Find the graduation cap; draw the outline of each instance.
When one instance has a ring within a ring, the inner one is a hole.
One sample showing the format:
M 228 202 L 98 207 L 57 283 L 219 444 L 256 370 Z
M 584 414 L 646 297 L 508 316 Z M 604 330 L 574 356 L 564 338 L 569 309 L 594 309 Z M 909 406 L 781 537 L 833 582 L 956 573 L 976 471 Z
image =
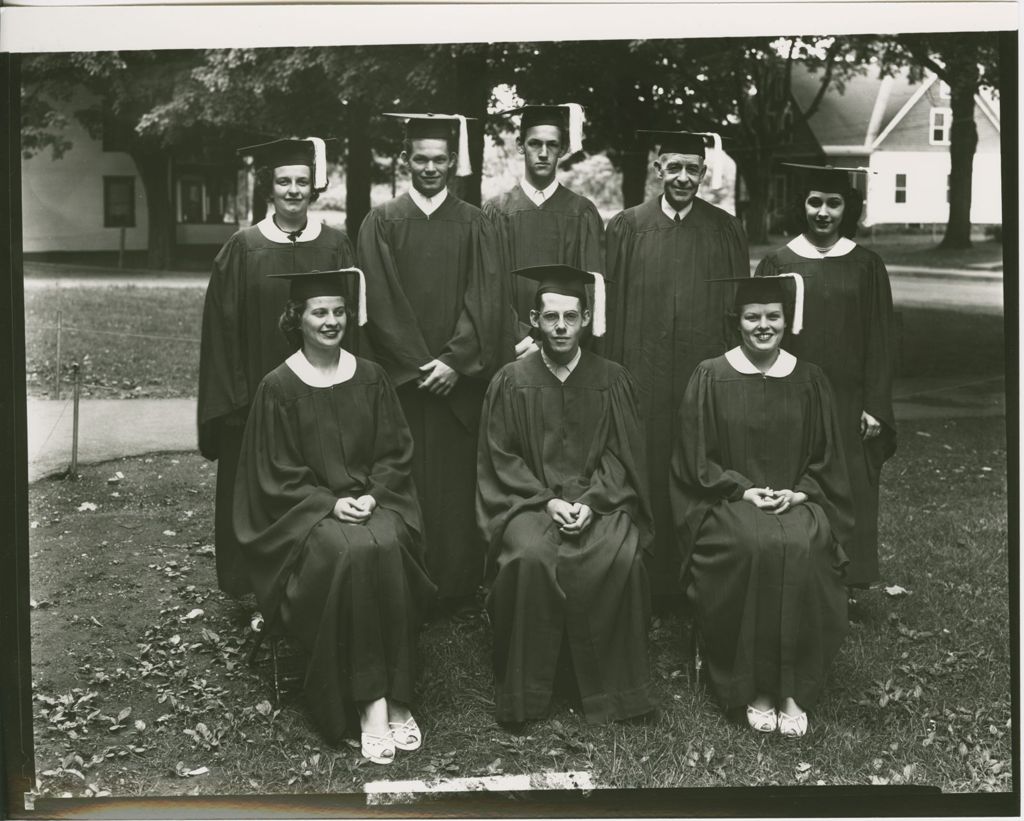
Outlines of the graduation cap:
M 708 144 L 712 148 L 711 165 L 712 171 L 711 188 L 718 189 L 722 182 L 722 140 L 719 134 L 712 132 L 697 132 L 641 129 L 636 132 L 655 147 L 659 155 L 667 153 L 690 154 L 705 157 Z
M 289 299 L 299 301 L 317 297 L 335 296 L 347 298 L 351 287 L 350 276 L 358 276 L 358 306 L 357 317 L 358 325 L 363 326 L 367 322 L 365 277 L 361 269 L 354 267 L 335 270 L 280 274 L 269 274 L 268 277 L 289 280 Z
M 775 303 L 793 303 L 793 320 L 790 332 L 796 336 L 800 333 L 803 325 L 804 291 L 803 275 L 796 273 L 783 273 L 779 275 L 738 277 L 708 280 L 709 283 L 737 283 L 733 306 L 738 310 L 744 305 L 755 303 L 762 304 Z M 787 287 L 791 280 L 796 294 L 791 297 Z
M 322 139 L 315 137 L 302 139 L 286 138 L 260 144 L 248 146 L 237 149 L 236 153 L 241 156 L 252 156 L 256 166 L 274 168 L 290 165 L 307 165 L 312 169 L 314 176 L 313 187 L 320 192 L 327 188 L 326 150 L 326 142 L 335 143 L 335 138 Z
M 586 285 L 594 284 L 593 322 L 592 331 L 595 337 L 603 336 L 605 332 L 605 284 L 603 275 L 596 272 L 587 272 L 573 266 L 561 264 L 549 264 L 523 268 L 514 270 L 513 274 L 538 282 L 537 294 L 554 293 L 578 298 L 584 306 L 588 303 Z
M 383 116 L 405 120 L 406 139 L 443 139 L 451 146 L 451 141 L 457 138 L 457 159 L 456 176 L 463 177 L 473 174 L 469 154 L 467 119 L 473 119 L 460 115 L 421 113 L 383 113 Z M 458 131 L 453 130 L 457 124 Z
M 502 116 L 521 115 L 519 130 L 521 135 L 531 127 L 542 125 L 552 125 L 561 129 L 568 142 L 568 153 L 572 154 L 582 151 L 583 129 L 585 118 L 583 107 L 575 102 L 555 105 L 526 105 L 500 112 Z
M 819 165 L 795 163 L 782 163 L 785 167 L 803 170 L 806 176 L 807 188 L 814 190 L 842 194 L 854 190 L 853 178 L 875 172 L 865 167 L 838 167 L 830 165 Z

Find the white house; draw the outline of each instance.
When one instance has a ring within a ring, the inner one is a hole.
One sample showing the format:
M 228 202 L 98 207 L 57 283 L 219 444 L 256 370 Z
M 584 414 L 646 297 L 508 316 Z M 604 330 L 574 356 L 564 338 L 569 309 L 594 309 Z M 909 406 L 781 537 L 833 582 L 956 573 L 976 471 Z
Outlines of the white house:
M 892 77 L 857 76 L 846 82 L 845 93 L 828 92 L 819 109 L 808 121 L 809 129 L 826 160 L 836 165 L 863 165 L 875 172 L 868 176 L 864 220 L 866 226 L 892 224 L 906 225 L 944 223 L 948 220 L 949 135 L 952 118 L 948 86 L 932 74 L 919 83 L 911 83 L 905 71 Z M 974 159 L 971 220 L 976 224 L 1001 224 L 1001 196 L 1000 125 L 998 101 L 984 92 L 975 96 L 975 120 L 978 132 L 978 143 Z M 801 107 L 808 106 L 818 88 L 819 78 L 806 71 L 794 71 L 792 91 L 795 102 Z

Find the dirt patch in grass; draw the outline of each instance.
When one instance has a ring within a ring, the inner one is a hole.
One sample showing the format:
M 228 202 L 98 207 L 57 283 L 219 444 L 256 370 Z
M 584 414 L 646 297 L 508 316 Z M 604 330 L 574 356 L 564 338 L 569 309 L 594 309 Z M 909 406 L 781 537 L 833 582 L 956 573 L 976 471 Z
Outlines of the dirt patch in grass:
M 652 625 L 652 664 L 662 710 L 656 721 L 587 726 L 570 696 L 557 698 L 549 719 L 528 725 L 524 736 L 510 734 L 495 725 L 489 664 L 491 634 L 482 614 L 440 619 L 424 628 L 417 714 L 425 733 L 425 746 L 385 769 L 362 762 L 355 749 L 326 747 L 309 723 L 293 687 L 275 708 L 264 666 L 243 664 L 251 602 L 236 603 L 217 593 L 211 548 L 214 468 L 192 453 L 139 457 L 85 468 L 80 481 L 44 481 L 31 486 L 31 581 L 37 775 L 46 796 L 319 793 L 359 791 L 366 780 L 587 770 L 601 787 L 928 784 L 950 791 L 1005 791 L 1011 789 L 1010 663 L 1004 430 L 994 419 L 916 422 L 901 429 L 901 448 L 883 473 L 882 532 L 883 586 L 857 594 L 851 629 L 807 738 L 798 742 L 759 736 L 721 714 L 706 691 L 687 682 L 678 615 L 661 617 Z
M 72 362 L 81 364 L 82 396 L 97 398 L 175 398 L 196 396 L 198 380 L 199 342 L 204 288 L 163 288 L 126 285 L 113 287 L 43 287 L 28 289 L 25 294 L 26 378 L 28 396 L 52 397 L 57 361 L 57 310 L 62 312 L 61 355 L 61 396 L 69 396 L 72 383 Z

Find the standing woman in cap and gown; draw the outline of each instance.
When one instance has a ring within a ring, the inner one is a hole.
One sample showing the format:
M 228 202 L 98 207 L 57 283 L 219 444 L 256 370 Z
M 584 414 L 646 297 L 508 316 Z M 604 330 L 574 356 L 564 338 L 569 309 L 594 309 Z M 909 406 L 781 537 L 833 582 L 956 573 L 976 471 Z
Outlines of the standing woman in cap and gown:
M 483 212 L 498 229 L 503 271 L 508 272 L 513 301 L 516 355 L 521 357 L 537 348 L 529 318 L 535 295 L 530 282 L 511 273 L 514 269 L 547 264 L 566 264 L 591 272 L 603 272 L 603 222 L 593 202 L 561 185 L 556 178 L 557 166 L 562 157 L 582 151 L 583 110 L 578 104 L 530 105 L 504 112 L 505 116 L 521 114 L 516 146 L 524 161 L 525 178 L 511 190 L 484 204 Z
M 655 541 L 650 569 L 655 600 L 664 603 L 678 593 L 678 555 L 672 534 L 672 518 L 668 490 L 669 455 L 675 428 L 675 414 L 694 368 L 703 360 L 723 353 L 728 348 L 723 318 L 730 304 L 727 289 L 707 284 L 710 279 L 750 275 L 747 242 L 739 221 L 723 210 L 700 199 L 697 194 L 706 172 L 705 139 L 714 142 L 713 173 L 719 175 L 722 162 L 718 136 L 680 132 L 641 132 L 642 138 L 655 143 L 658 157 L 653 164 L 664 190 L 659 196 L 615 216 L 608 225 L 606 245 L 607 276 L 610 281 L 608 334 L 604 349 L 607 357 L 624 365 L 638 382 L 641 418 L 646 428 L 649 484 L 655 529 Z
M 892 294 L 887 269 L 879 256 L 852 241 L 864 200 L 851 183 L 849 169 L 812 168 L 801 187 L 798 211 L 802 232 L 785 246 L 765 256 L 757 268 L 756 276 L 792 272 L 808 275 L 806 290 L 807 333 L 786 340 L 786 347 L 793 355 L 819 365 L 832 382 L 855 506 L 853 538 L 846 547 L 851 561 L 846 573 L 848 586 L 865 587 L 879 579 L 878 541 L 879 480 L 883 464 L 896 450 L 896 430 L 892 399 L 894 351 Z
M 653 710 L 647 633 L 650 611 L 648 577 L 643 558 L 651 540 L 651 519 L 646 500 L 642 426 L 637 411 L 634 380 L 623 367 L 579 347 L 582 332 L 591 322 L 586 285 L 594 283 L 594 336 L 604 332 L 603 285 L 596 276 L 564 264 L 526 268 L 516 272 L 534 283 L 536 295 L 531 321 L 541 337 L 541 348 L 507 365 L 492 379 L 485 402 L 478 460 L 478 522 L 488 542 L 488 610 L 493 625 L 497 720 L 511 724 L 543 717 L 550 702 L 561 649 L 565 646 L 587 720 L 594 723 L 640 716 Z
M 262 613 L 308 654 L 303 696 L 319 732 L 335 745 L 350 728 L 350 715 L 358 708 L 363 755 L 377 763 L 391 763 L 397 749 L 417 750 L 423 737 L 408 707 L 414 698 L 418 631 L 435 589 L 424 570 L 421 515 L 411 474 L 412 440 L 393 387 L 381 367 L 341 349 L 341 343 L 351 322 L 348 307 L 358 303 L 361 321 L 366 317 L 354 281 L 363 282 L 359 269 L 278 277 L 289 296 L 279 323 L 293 353 L 261 380 L 250 410 L 241 449 L 234 498 L 234 527 Z
M 807 710 L 816 707 L 831 662 L 847 630 L 847 600 L 842 574 L 852 525 L 849 487 L 836 408 L 829 382 L 819 367 L 780 349 L 783 338 L 801 331 L 800 277 L 744 278 L 738 286 L 730 322 L 742 343 L 718 357 L 702 362 L 692 376 L 680 407 L 671 467 L 671 493 L 688 599 L 694 610 L 705 663 L 713 691 L 725 709 L 746 707 L 747 722 L 754 730 L 797 737 L 807 733 Z M 797 300 L 787 298 L 784 283 L 791 279 L 797 287 Z
M 366 330 L 374 355 L 393 379 L 414 440 L 413 473 L 422 503 L 428 567 L 446 607 L 455 607 L 473 599 L 483 574 L 483 548 L 474 524 L 476 444 L 481 406 L 488 379 L 499 364 L 513 356 L 508 328 L 508 296 L 499 267 L 493 229 L 479 210 L 447 190 L 449 172 L 457 166 L 458 175 L 470 174 L 465 119 L 455 115 L 399 114 L 392 116 L 407 120 L 402 161 L 411 169 L 412 189 L 369 212 L 360 229 L 356 253 L 366 276 L 370 320 Z
M 233 533 L 231 505 L 237 458 L 248 409 L 261 379 L 291 353 L 276 324 L 288 292 L 287 284 L 267 275 L 309 270 L 330 270 L 352 265 L 355 256 L 344 232 L 308 218 L 309 206 L 327 185 L 325 143 L 316 137 L 304 140 L 285 140 L 239 149 L 239 154 L 252 155 L 257 169 L 254 197 L 270 200 L 274 209 L 263 220 L 234 234 L 216 256 L 206 295 L 202 321 L 198 397 L 198 437 L 201 454 L 218 462 L 215 508 L 215 550 L 218 585 L 223 592 L 240 597 L 251 590 Z

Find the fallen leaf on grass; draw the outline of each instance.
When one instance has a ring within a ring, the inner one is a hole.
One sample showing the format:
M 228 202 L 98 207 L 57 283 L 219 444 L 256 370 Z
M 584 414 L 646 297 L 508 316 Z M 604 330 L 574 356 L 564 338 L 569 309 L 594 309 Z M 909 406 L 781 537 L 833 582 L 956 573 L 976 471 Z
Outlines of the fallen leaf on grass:
M 215 556 L 215 550 L 214 546 L 210 544 L 206 544 L 199 547 L 194 551 L 196 555 L 203 556 Z
M 105 626 L 94 616 L 90 616 L 90 621 L 97 626 L 101 628 Z
M 92 511 L 96 511 L 98 507 L 95 503 L 86 501 L 81 503 L 77 509 L 79 511 L 83 512 Z
M 916 435 L 923 436 L 921 437 L 931 438 L 931 434 L 924 431 L 916 431 Z
M 163 531 L 163 535 L 168 536 L 175 536 L 178 534 L 174 531 L 169 529 Z
M 175 774 L 183 778 L 198 776 L 207 774 L 209 771 L 208 767 L 204 766 L 193 768 L 186 767 L 183 762 L 179 761 L 175 766 Z
M 52 605 L 50 601 L 44 600 L 38 601 L 34 599 L 30 599 L 30 609 L 45 609 Z
M 204 615 L 204 610 L 199 608 L 195 608 L 183 617 L 183 621 L 192 621 Z
M 106 480 L 108 484 L 116 484 L 124 480 L 125 476 L 121 471 L 117 471 L 114 475 L 110 477 Z
M 264 716 L 269 715 L 272 711 L 272 705 L 268 700 L 264 700 L 255 705 L 256 711 L 260 714 Z
M 910 595 L 912 591 L 906 589 L 899 585 L 893 585 L 884 587 L 884 592 L 891 597 L 897 597 L 906 595 Z

